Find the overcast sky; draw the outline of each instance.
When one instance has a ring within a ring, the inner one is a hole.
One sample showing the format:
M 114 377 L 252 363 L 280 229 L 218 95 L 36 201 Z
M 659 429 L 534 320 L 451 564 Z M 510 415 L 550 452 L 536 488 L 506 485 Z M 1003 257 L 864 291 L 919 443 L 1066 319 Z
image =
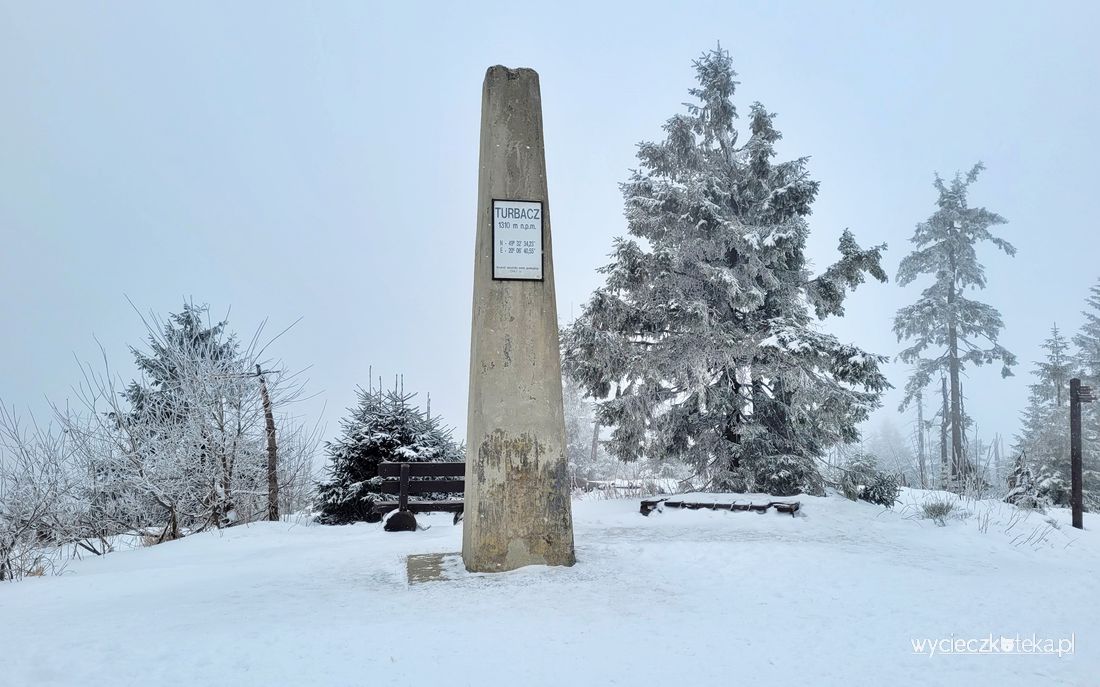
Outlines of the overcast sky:
M 464 435 L 466 404 L 481 81 L 489 65 L 530 66 L 541 74 L 559 311 L 564 319 L 577 312 L 597 283 L 613 237 L 625 231 L 618 183 L 627 177 L 638 141 L 660 137 L 660 125 L 688 99 L 694 57 L 719 42 L 732 52 L 741 83 L 735 102 L 743 113 L 755 99 L 777 113 L 784 156 L 811 156 L 810 169 L 823 186 L 812 217 L 811 255 L 820 269 L 832 261 L 840 231 L 850 227 L 863 246 L 886 241 L 891 278 L 916 224 L 934 211 L 933 171 L 950 174 L 983 159 L 988 167 L 971 198 L 1010 219 L 999 232 L 1020 250 L 1014 260 L 984 248 L 990 288 L 979 297 L 1001 309 L 1007 326 L 1001 341 L 1021 358 L 1016 378 L 1001 381 L 997 369 L 970 370 L 963 384 L 982 435 L 1015 433 L 1033 362 L 1052 322 L 1075 331 L 1089 286 L 1100 276 L 1095 193 L 1099 186 L 1100 56 L 1094 44 L 1100 3 L 667 2 L 587 3 L 41 3 L 0 0 L 0 400 L 44 415 L 46 398 L 62 401 L 80 376 L 74 358 L 97 357 L 96 336 L 124 375 L 131 375 L 126 346 L 140 342 L 143 326 L 125 298 L 144 311 L 175 312 L 185 299 L 208 303 L 243 334 L 268 317 L 272 331 L 304 319 L 270 350 L 290 368 L 308 367 L 315 398 L 297 410 L 312 420 L 324 413 L 329 437 L 369 371 L 405 374 L 406 387 L 432 393 L 432 406 Z M 895 309 L 913 300 L 923 284 L 902 288 L 868 283 L 849 301 L 846 318 L 825 325 L 844 339 L 892 357 L 900 348 L 889 329 Z M 900 388 L 906 370 L 892 364 L 890 378 Z M 900 394 L 895 390 L 880 417 L 893 414 Z

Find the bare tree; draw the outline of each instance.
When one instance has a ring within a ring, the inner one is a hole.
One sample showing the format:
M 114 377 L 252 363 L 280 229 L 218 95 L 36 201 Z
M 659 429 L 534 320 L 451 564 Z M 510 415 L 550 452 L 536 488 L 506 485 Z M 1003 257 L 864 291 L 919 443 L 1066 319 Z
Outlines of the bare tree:
M 30 428 L 23 428 L 14 412 L 0 405 L 0 581 L 19 579 L 28 574 L 40 574 L 53 565 L 52 551 L 70 539 L 75 524 L 79 519 L 77 507 L 72 498 L 75 489 L 71 459 L 71 449 L 63 432 L 50 428 L 43 429 L 32 423 Z

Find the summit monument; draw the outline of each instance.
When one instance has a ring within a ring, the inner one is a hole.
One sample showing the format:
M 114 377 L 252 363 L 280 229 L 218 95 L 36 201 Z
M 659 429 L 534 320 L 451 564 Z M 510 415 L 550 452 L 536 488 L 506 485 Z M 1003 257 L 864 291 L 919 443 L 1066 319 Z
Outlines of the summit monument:
M 566 453 L 559 344 L 539 79 L 535 70 L 489 67 L 483 85 L 467 433 L 466 487 L 462 557 L 468 571 L 497 572 L 534 564 L 571 566 L 575 561 Z

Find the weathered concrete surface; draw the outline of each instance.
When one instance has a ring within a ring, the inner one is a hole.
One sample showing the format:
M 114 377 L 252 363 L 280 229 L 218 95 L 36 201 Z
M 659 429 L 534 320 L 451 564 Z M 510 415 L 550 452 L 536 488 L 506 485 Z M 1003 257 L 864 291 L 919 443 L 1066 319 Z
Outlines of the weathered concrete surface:
M 486 72 L 483 93 L 468 418 L 463 558 L 467 570 L 478 572 L 505 571 L 532 564 L 571 565 L 575 562 L 567 470 L 549 205 L 547 191 L 539 79 L 536 71 L 493 66 Z M 543 201 L 543 281 L 493 281 L 492 276 L 492 199 Z
M 447 559 L 453 558 L 457 559 L 458 553 L 436 553 L 434 554 L 423 554 L 411 555 L 406 558 L 406 566 L 407 580 L 410 585 L 436 581 L 443 581 L 447 579 L 446 570 Z

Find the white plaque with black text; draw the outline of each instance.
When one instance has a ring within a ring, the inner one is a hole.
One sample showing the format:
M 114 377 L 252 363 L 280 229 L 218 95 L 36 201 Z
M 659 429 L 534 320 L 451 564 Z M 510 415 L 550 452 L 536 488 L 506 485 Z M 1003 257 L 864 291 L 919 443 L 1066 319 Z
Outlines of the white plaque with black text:
M 503 200 L 493 199 L 492 205 L 493 247 L 493 279 L 504 280 L 543 280 L 543 204 L 539 201 Z

